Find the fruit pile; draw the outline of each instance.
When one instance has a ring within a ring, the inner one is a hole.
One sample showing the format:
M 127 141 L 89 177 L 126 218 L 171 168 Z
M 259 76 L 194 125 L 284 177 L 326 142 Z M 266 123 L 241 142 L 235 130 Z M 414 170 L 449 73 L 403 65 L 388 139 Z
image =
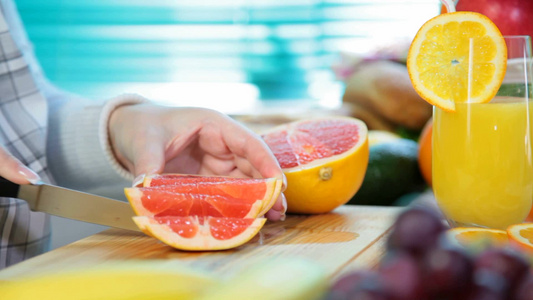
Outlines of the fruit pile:
M 343 276 L 334 282 L 326 298 L 330 300 L 353 299 L 389 299 L 394 300 L 411 299 L 473 299 L 504 299 L 529 300 L 533 299 L 533 270 L 523 254 L 507 247 L 490 247 L 474 253 L 451 242 L 446 235 L 447 228 L 442 222 L 438 214 L 426 208 L 413 207 L 400 214 L 387 241 L 387 253 L 379 265 L 375 270 L 357 270 Z

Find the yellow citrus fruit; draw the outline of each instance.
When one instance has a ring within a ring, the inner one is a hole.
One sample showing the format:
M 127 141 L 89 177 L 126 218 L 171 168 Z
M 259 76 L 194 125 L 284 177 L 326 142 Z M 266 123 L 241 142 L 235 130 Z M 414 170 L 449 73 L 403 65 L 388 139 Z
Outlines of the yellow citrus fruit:
M 509 240 L 506 231 L 497 229 L 482 228 L 472 227 L 458 227 L 447 230 L 447 236 L 451 241 L 464 247 L 477 246 L 504 246 L 508 244 Z
M 265 141 L 272 150 L 284 172 L 287 180 L 287 187 L 284 193 L 287 200 L 288 212 L 295 213 L 315 214 L 328 212 L 348 202 L 360 188 L 367 169 L 369 156 L 368 135 L 368 130 L 365 123 L 358 119 L 338 116 L 340 117 L 327 117 L 301 120 L 281 125 L 262 135 Z
M 112 300 L 156 299 L 160 300 L 181 299 L 197 299 L 207 289 L 217 286 L 223 282 L 203 272 L 194 270 L 178 262 L 169 260 L 152 260 L 136 261 L 107 261 L 104 265 L 76 267 L 68 270 L 64 270 L 14 279 L 0 283 L 0 290 L 2 294 L 2 299 L 19 300 L 35 299 L 46 300 L 69 300 L 73 299 L 82 300 Z
M 533 223 L 521 223 L 519 224 L 512 225 L 508 227 L 507 231 L 511 244 L 524 251 L 528 253 L 533 255 Z
M 248 218 L 206 217 L 194 216 L 178 217 L 174 216 L 160 217 L 137 216 L 132 219 L 142 231 L 147 233 L 151 236 L 176 249 L 201 251 L 210 250 L 223 250 L 237 247 L 251 240 L 260 230 L 266 222 L 266 218 Z
M 507 51 L 505 41 L 500 31 L 489 18 L 479 13 L 462 11 L 442 14 L 427 21 L 420 29 L 413 40 L 408 53 L 407 66 L 410 78 L 415 89 L 420 96 L 431 104 L 448 111 L 455 111 L 455 102 L 485 103 L 490 101 L 496 94 L 504 78 L 507 60 Z

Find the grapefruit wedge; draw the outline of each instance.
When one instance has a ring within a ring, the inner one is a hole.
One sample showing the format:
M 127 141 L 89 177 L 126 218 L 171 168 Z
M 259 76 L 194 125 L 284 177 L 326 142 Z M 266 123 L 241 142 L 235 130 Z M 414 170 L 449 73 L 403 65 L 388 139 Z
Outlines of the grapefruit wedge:
M 271 208 L 281 192 L 282 180 L 274 178 L 257 179 L 243 178 L 234 178 L 218 176 L 204 176 L 177 174 L 164 174 L 147 177 L 140 187 L 125 188 L 125 194 L 136 215 L 133 220 L 141 230 L 148 235 L 156 238 L 168 245 L 181 250 L 217 250 L 233 248 L 247 242 L 260 231 L 266 220 L 260 217 Z
M 156 217 L 138 216 L 133 218 L 135 223 L 146 233 L 158 239 L 164 243 L 172 247 L 183 250 L 199 251 L 210 250 L 223 250 L 237 247 L 247 242 L 255 236 L 263 226 L 266 220 L 265 218 L 228 218 L 206 217 L 193 216 L 181 217 Z
M 286 176 L 288 186 L 284 192 L 288 206 L 287 212 L 296 213 L 315 214 L 328 212 L 348 202 L 359 189 L 365 176 L 369 158 L 368 131 L 365 123 L 358 119 L 347 117 L 324 117 L 326 118 L 307 119 L 293 122 L 276 127 L 262 135 L 263 138 L 275 155 Z

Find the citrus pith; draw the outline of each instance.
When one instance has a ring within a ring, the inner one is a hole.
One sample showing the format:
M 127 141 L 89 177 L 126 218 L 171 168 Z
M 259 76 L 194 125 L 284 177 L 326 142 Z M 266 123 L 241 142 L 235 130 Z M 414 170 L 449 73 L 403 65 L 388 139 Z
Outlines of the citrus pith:
M 496 94 L 504 78 L 507 60 L 507 51 L 504 38 L 494 23 L 484 15 L 473 12 L 455 12 L 442 14 L 431 19 L 422 26 L 416 35 L 410 47 L 407 60 L 407 66 L 410 78 L 417 93 L 428 102 L 444 110 L 455 111 L 455 102 L 485 103 L 490 101 Z
M 263 134 L 264 140 L 272 150 L 284 172 L 287 180 L 287 187 L 284 193 L 286 197 L 288 206 L 287 212 L 298 213 L 314 214 L 328 212 L 348 202 L 361 186 L 367 168 L 369 155 L 368 140 L 368 131 L 365 123 L 355 118 L 341 117 L 325 117 L 327 118 L 306 119 L 278 126 Z

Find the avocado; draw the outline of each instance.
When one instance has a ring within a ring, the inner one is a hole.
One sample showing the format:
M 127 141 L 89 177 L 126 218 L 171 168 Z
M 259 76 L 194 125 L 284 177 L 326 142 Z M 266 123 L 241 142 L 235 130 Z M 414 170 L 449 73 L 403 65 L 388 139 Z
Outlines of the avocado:
M 357 193 L 356 193 L 347 204 L 389 206 L 394 204 L 400 197 L 406 194 L 423 191 L 427 186 L 421 175 L 418 165 L 418 143 L 411 139 L 399 138 L 398 139 L 390 140 L 375 144 L 370 147 L 370 151 L 368 167 L 361 187 Z

